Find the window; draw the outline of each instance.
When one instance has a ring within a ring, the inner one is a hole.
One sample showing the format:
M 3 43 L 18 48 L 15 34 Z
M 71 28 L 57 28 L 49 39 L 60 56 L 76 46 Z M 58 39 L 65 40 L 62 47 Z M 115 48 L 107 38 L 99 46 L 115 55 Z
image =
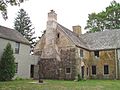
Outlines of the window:
M 80 57 L 83 57 L 83 50 L 80 49 Z
M 88 75 L 88 66 L 86 71 L 87 73 L 87 77 Z
M 69 74 L 71 73 L 71 69 L 70 68 L 66 68 L 66 73 Z
M 15 49 L 15 54 L 19 54 L 20 44 L 19 42 L 16 42 Z
M 60 36 L 59 32 L 57 35 L 57 38 L 61 37 Z
M 94 51 L 94 55 L 97 57 L 99 57 L 99 51 Z
M 92 74 L 95 75 L 96 75 L 96 66 L 94 64 L 92 67 Z
M 109 66 L 108 65 L 104 65 L 104 74 L 109 74 Z
M 19 72 L 18 71 L 18 63 L 15 63 L 15 73 Z

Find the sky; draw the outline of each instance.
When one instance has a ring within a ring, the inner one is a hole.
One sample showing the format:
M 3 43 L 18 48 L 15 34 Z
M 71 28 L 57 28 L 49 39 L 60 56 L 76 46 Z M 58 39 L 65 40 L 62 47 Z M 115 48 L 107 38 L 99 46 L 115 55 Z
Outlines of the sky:
M 27 1 L 21 4 L 20 7 L 16 6 L 8 6 L 8 19 L 5 21 L 2 17 L 2 15 L 0 15 L 0 25 L 11 28 L 15 27 L 14 26 L 14 21 L 16 16 L 17 18 L 17 12 L 22 8 L 27 12 L 30 19 L 32 22 L 34 28 L 35 26 L 35 36 L 41 36 L 42 33 L 40 33 L 46 29 L 47 16 L 48 12 L 53 9 L 57 14 L 57 22 L 61 24 L 71 30 L 72 30 L 72 26 L 79 25 L 82 27 L 82 33 L 85 33 L 84 26 L 85 28 L 88 17 L 88 14 L 92 14 L 90 13 L 95 12 L 97 13 L 103 11 L 101 10 L 106 10 L 104 9 L 111 4 L 109 3 L 113 0 L 27 0 Z M 116 0 L 116 1 L 120 3 L 120 0 Z

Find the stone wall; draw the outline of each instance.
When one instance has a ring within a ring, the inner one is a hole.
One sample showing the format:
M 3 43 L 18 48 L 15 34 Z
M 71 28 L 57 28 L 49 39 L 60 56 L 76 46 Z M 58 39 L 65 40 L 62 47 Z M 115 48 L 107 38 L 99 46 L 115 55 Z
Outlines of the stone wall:
M 62 79 L 73 80 L 75 79 L 76 71 L 76 66 L 75 53 L 75 49 L 73 48 L 68 49 L 63 50 L 61 49 L 60 53 L 61 61 L 58 60 L 54 58 L 41 58 L 39 62 L 40 68 L 39 75 L 40 73 L 41 78 L 48 79 Z M 66 68 L 70 68 L 71 72 L 70 73 L 66 73 Z
M 82 75 L 81 67 L 84 66 L 84 78 L 95 79 L 116 79 L 116 61 L 115 56 L 116 58 L 115 54 L 115 50 L 103 50 L 99 51 L 99 57 L 95 57 L 94 52 L 95 51 L 88 51 L 81 48 L 77 48 L 76 56 L 77 64 L 76 63 L 77 69 L 77 74 L 80 74 L 81 77 Z M 104 74 L 104 65 L 108 65 L 109 67 L 109 74 Z M 92 65 L 96 65 L 96 75 L 92 75 Z M 80 57 L 80 49 L 83 50 L 83 57 Z
M 39 62 L 40 68 L 40 70 L 39 74 L 41 75 L 41 78 L 48 79 L 58 79 L 58 75 L 59 71 L 58 73 L 59 67 L 59 63 L 55 58 L 51 58 L 47 59 L 49 58 L 44 59 L 46 58 L 41 58 Z
M 61 52 L 59 53 L 61 53 L 60 58 L 61 56 L 61 61 L 60 68 L 62 69 L 60 74 L 60 78 L 66 79 L 69 80 L 69 79 L 74 80 L 76 75 L 76 63 L 75 52 L 75 48 L 69 48 L 71 49 L 66 49 L 62 50 L 61 48 Z M 67 74 L 65 70 L 67 69 L 65 68 L 70 68 L 71 69 L 71 73 Z
M 77 74 L 79 74 L 81 78 L 81 79 L 85 79 L 89 78 L 89 74 L 87 72 L 89 72 L 89 70 L 87 71 L 88 67 L 89 68 L 90 64 L 89 60 L 90 62 L 90 52 L 84 49 L 77 47 L 76 48 L 77 52 L 76 53 L 76 57 L 77 63 L 76 64 L 77 70 Z M 83 50 L 83 57 L 80 57 L 80 50 Z M 82 72 L 81 68 L 84 67 L 84 76 L 82 76 Z
M 90 77 L 91 78 L 97 79 L 95 78 L 100 79 L 115 79 L 116 77 L 116 67 L 115 54 L 115 50 L 105 50 L 103 51 L 99 51 L 99 56 L 97 59 L 94 55 L 94 52 L 91 52 L 91 57 L 89 63 L 90 61 L 90 68 L 89 66 L 90 73 L 89 71 Z M 104 72 L 104 65 L 108 65 L 109 67 L 109 74 L 105 75 Z M 96 75 L 92 75 L 92 65 L 96 65 Z

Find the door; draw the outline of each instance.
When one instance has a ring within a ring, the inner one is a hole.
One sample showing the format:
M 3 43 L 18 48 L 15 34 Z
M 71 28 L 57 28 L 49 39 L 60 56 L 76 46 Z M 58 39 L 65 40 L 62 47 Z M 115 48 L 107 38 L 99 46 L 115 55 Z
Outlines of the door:
M 84 78 L 84 66 L 81 67 L 82 79 Z
M 34 76 L 34 65 L 31 65 L 31 67 L 30 71 L 31 69 L 30 73 L 30 77 L 33 78 Z

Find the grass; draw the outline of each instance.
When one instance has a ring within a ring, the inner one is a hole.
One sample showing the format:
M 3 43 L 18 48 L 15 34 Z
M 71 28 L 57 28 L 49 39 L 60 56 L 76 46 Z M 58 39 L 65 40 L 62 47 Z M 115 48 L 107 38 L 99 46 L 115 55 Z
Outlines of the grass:
M 31 82 L 38 82 L 34 80 L 14 80 L 16 81 L 0 82 L 0 90 L 120 90 L 120 80 L 89 80 L 76 82 L 72 81 L 68 81 L 56 80 L 44 80 L 45 83 L 44 84 L 30 83 Z

